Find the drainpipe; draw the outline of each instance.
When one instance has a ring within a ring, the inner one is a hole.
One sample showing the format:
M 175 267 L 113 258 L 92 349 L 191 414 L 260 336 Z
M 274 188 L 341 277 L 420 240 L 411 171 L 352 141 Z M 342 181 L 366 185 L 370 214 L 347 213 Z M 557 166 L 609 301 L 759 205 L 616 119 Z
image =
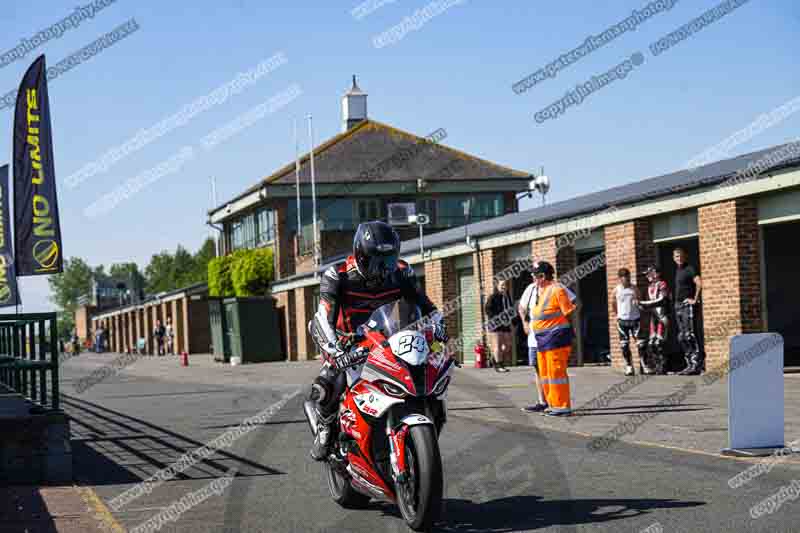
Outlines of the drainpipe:
M 213 229 L 217 230 L 219 232 L 219 236 L 217 240 L 217 248 L 216 252 L 218 257 L 222 256 L 223 241 L 224 237 L 223 228 L 207 220 L 206 225 Z
M 467 244 L 475 250 L 475 254 L 477 265 L 477 274 L 478 284 L 481 325 L 481 341 L 484 346 L 488 346 L 487 343 L 486 333 L 484 325 L 486 322 L 486 318 L 484 315 L 484 305 L 485 301 L 483 277 L 482 263 L 480 255 L 480 248 L 478 240 L 473 240 L 472 241 L 468 235 L 467 240 Z M 472 243 L 470 245 L 470 239 Z

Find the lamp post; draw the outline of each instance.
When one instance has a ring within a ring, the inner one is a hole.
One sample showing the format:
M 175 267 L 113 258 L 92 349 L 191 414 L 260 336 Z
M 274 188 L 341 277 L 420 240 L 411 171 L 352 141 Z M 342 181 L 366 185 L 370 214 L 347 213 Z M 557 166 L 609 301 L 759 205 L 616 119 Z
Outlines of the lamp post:
M 409 223 L 417 224 L 419 229 L 419 240 L 420 256 L 424 261 L 424 244 L 423 227 L 430 223 L 430 217 L 426 214 L 417 214 L 413 215 L 409 215 L 408 218 Z

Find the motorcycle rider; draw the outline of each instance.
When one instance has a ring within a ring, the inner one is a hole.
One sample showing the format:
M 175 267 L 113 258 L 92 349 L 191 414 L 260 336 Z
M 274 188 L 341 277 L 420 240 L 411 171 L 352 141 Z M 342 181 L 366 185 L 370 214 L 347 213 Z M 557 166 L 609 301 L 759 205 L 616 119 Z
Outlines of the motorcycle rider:
M 309 329 L 322 354 L 324 363 L 319 375 L 312 384 L 311 400 L 315 398 L 318 424 L 316 436 L 310 454 L 314 460 L 322 461 L 328 456 L 339 408 L 340 398 L 348 383 L 343 368 L 358 366 L 366 360 L 367 353 L 349 351 L 347 341 L 378 307 L 402 299 L 418 306 L 433 330 L 434 339 L 440 342 L 447 341 L 443 318 L 429 298 L 417 288 L 416 277 L 410 265 L 399 259 L 400 237 L 390 225 L 380 221 L 361 223 L 354 234 L 353 254 L 326 270 L 320 282 L 320 301 L 318 310 L 309 324 Z
M 645 366 L 652 368 L 652 372 L 644 372 L 646 373 L 665 374 L 665 366 L 664 344 L 668 334 L 669 322 L 669 317 L 668 313 L 670 294 L 668 285 L 661 277 L 660 267 L 653 265 L 646 270 L 646 275 L 649 283 L 648 290 L 648 300 L 639 301 L 639 308 L 650 310 L 650 332 L 648 346 L 650 364 Z

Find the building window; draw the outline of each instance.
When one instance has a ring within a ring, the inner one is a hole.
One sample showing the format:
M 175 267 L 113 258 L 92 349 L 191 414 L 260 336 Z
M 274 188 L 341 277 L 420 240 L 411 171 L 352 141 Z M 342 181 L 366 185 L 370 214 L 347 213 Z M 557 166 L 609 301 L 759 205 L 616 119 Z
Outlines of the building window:
M 231 246 L 233 250 L 237 250 L 244 247 L 244 226 L 242 220 L 238 220 L 231 223 Z
M 503 200 L 502 195 L 480 195 L 473 200 L 471 214 L 472 220 L 484 220 L 502 215 L 503 213 Z
M 445 197 L 438 200 L 436 204 L 436 214 L 435 223 L 437 227 L 451 227 L 463 225 L 466 221 L 465 212 L 465 205 L 466 199 L 462 197 Z
M 272 209 L 259 209 L 256 217 L 258 237 L 257 245 L 260 246 L 274 242 L 276 235 L 276 211 Z
M 232 250 L 245 249 L 253 248 L 266 245 L 275 241 L 276 237 L 276 210 L 263 208 L 253 213 L 248 214 L 230 224 L 230 240 Z
M 356 222 L 364 222 L 382 219 L 382 200 L 369 198 L 371 199 L 359 199 L 355 201 L 356 211 Z
M 243 236 L 244 240 L 243 247 L 246 248 L 254 248 L 256 240 L 255 214 L 250 214 L 243 217 Z
M 451 227 L 463 225 L 468 221 L 465 212 L 466 202 L 471 201 L 469 207 L 469 221 L 472 223 L 504 215 L 503 194 L 478 194 L 469 196 L 450 196 L 437 199 L 436 206 L 435 226 L 440 227 Z

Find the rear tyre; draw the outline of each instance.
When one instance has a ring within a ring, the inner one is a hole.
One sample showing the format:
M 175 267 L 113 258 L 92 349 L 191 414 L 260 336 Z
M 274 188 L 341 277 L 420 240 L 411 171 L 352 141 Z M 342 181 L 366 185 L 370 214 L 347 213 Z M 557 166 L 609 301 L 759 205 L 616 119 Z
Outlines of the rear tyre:
M 412 426 L 406 438 L 406 463 L 409 475 L 408 481 L 402 486 L 398 488 L 398 505 L 407 524 L 413 531 L 429 531 L 440 516 L 443 492 L 443 473 L 440 453 L 434 426 L 425 424 Z
M 339 472 L 327 462 L 323 464 L 323 468 L 332 499 L 339 505 L 345 508 L 352 509 L 366 508 L 371 498 L 354 490 L 351 485 L 349 476 Z

